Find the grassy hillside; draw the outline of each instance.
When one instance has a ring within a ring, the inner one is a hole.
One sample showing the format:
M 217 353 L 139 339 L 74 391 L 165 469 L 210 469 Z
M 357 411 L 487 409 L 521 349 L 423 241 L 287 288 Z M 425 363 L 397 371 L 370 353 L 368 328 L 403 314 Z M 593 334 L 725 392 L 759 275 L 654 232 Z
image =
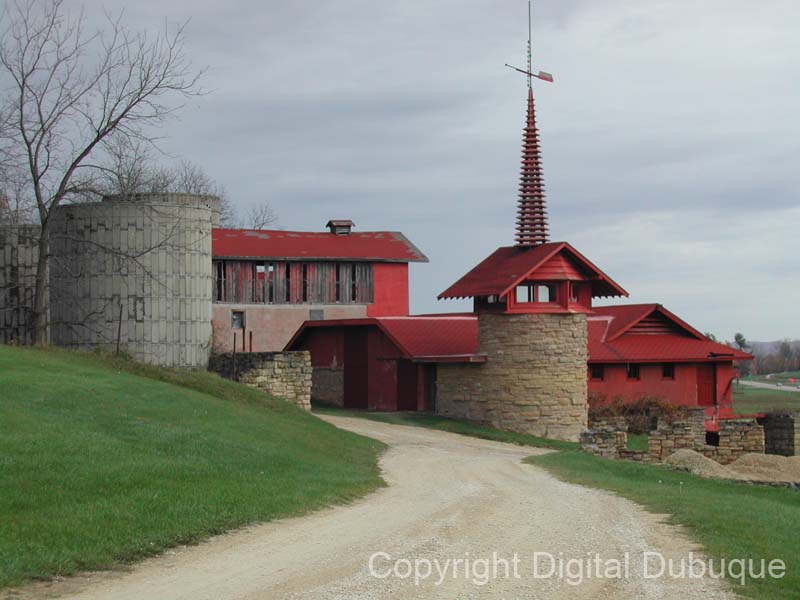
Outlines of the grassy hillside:
M 733 388 L 733 404 L 735 412 L 739 414 L 751 414 L 760 412 L 779 411 L 800 411 L 800 392 L 756 388 L 740 385 Z
M 0 569 L 0 587 L 21 583 L 27 579 L 108 567 L 117 562 L 141 558 L 178 543 L 186 543 L 248 523 L 294 515 L 364 494 L 382 484 L 376 465 L 381 443 L 339 430 L 289 404 L 207 373 L 164 370 L 101 356 L 0 346 Z

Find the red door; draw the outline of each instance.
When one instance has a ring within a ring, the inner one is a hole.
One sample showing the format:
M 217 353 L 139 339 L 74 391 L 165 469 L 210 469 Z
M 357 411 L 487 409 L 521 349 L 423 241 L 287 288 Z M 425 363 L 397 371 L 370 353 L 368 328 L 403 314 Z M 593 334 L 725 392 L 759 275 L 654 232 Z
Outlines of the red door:
M 364 409 L 368 408 L 368 361 L 367 328 L 363 327 L 345 328 L 344 347 L 344 362 L 343 403 L 345 408 L 355 408 Z
M 403 359 L 397 360 L 397 372 L 398 392 L 397 409 L 401 411 L 416 411 L 418 402 L 417 394 L 418 390 L 418 366 L 410 361 Z
M 716 403 L 716 366 L 712 363 L 697 364 L 697 402 L 699 406 L 714 406 Z

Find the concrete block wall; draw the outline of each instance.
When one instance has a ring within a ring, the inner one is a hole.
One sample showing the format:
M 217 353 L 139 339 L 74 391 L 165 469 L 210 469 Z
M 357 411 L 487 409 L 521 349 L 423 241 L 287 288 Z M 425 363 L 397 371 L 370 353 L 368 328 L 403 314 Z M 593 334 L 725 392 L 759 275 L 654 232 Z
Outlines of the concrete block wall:
M 286 352 L 232 353 L 214 354 L 210 357 L 208 369 L 222 376 L 262 390 L 276 397 L 287 400 L 309 411 L 311 407 L 312 370 L 310 352 L 306 351 Z
M 213 212 L 209 197 L 183 194 L 148 195 L 106 198 L 103 202 L 61 206 L 53 212 L 50 239 L 51 340 L 54 344 L 72 348 L 114 350 L 119 335 L 120 347 L 141 361 L 167 366 L 203 368 L 207 365 L 211 341 L 211 231 Z
M 39 253 L 38 248 L 40 233 L 40 227 L 36 225 L 15 225 L 0 227 L 0 343 L 32 344 L 32 313 L 34 301 L 36 273 Z
M 787 414 L 770 414 L 758 421 L 764 428 L 765 453 L 786 456 L 795 456 L 800 455 L 800 413 L 791 413 Z
M 578 441 L 581 433 L 587 429 L 587 326 L 584 314 L 479 314 L 479 351 L 488 355 L 488 361 L 483 364 L 439 364 L 437 369 L 436 413 L 483 423 L 502 429 L 562 440 Z

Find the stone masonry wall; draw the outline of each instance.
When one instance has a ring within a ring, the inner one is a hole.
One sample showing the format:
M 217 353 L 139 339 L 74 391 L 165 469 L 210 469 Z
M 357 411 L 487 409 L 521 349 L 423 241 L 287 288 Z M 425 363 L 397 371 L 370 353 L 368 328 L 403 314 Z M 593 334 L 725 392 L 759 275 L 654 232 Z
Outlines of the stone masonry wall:
M 310 353 L 306 351 L 299 352 L 215 354 L 210 357 L 208 369 L 222 376 L 262 390 L 272 395 L 289 401 L 306 410 L 310 410 L 312 371 Z
M 479 328 L 479 351 L 488 355 L 488 361 L 482 364 L 440 364 L 437 368 L 436 412 L 441 415 L 481 422 L 501 429 L 576 442 L 587 427 L 587 328 L 585 315 L 531 314 L 512 315 L 504 314 L 480 314 L 478 318 Z
M 312 379 L 311 398 L 316 402 L 323 404 L 342 407 L 344 404 L 343 390 L 344 386 L 344 372 L 342 368 L 337 369 L 321 367 L 313 367 Z
M 694 450 L 722 464 L 732 463 L 746 453 L 764 453 L 764 429 L 753 419 L 727 419 L 719 422 L 719 446 L 706 445 L 704 427 L 699 427 L 697 423 L 701 424 L 702 410 L 690 410 L 685 418 L 668 423 L 659 423 L 658 429 L 649 433 L 647 452 L 628 450 L 625 426 L 615 422 L 601 422 L 594 424 L 593 428 L 582 433 L 580 438 L 582 450 L 608 458 L 632 460 L 647 462 L 662 462 L 673 453 L 682 449 Z
M 721 420 L 719 424 L 719 446 L 705 446 L 703 453 L 706 457 L 711 458 L 722 464 L 728 464 L 736 460 L 746 453 L 754 453 L 763 454 L 765 450 L 764 435 L 764 428 L 756 423 L 756 419 L 731 419 Z

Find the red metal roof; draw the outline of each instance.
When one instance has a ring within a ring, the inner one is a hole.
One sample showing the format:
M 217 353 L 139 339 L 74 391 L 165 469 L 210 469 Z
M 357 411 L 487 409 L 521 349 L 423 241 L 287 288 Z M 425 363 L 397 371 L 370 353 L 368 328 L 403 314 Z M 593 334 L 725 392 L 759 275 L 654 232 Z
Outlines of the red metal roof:
M 500 247 L 450 287 L 439 295 L 439 299 L 486 296 L 495 295 L 502 296 L 510 291 L 523 280 L 529 277 L 535 277 L 535 271 L 555 255 L 563 253 L 587 271 L 588 278 L 593 281 L 592 296 L 629 296 L 626 291 L 570 245 L 566 242 L 552 242 L 530 247 Z
M 753 360 L 751 355 L 710 340 L 659 304 L 640 304 L 602 307 L 593 307 L 595 314 L 588 318 L 588 344 L 589 362 L 623 362 L 628 363 L 651 362 L 688 362 L 734 360 Z M 639 334 L 631 332 L 635 325 L 654 314 L 662 315 L 680 329 L 680 333 L 670 334 Z
M 225 229 L 217 228 L 212 230 L 212 253 L 215 258 L 269 259 L 280 260 L 340 260 L 391 262 L 428 262 L 427 257 L 400 232 L 355 232 L 345 235 L 338 235 L 328 232 L 304 232 L 267 230 Z
M 290 349 L 306 329 L 347 326 L 372 325 L 377 326 L 408 358 L 421 360 L 436 358 L 467 362 L 481 361 L 486 358 L 478 354 L 478 325 L 476 316 L 409 316 L 405 317 L 385 317 L 314 321 L 306 321 L 287 344 L 286 349 Z

